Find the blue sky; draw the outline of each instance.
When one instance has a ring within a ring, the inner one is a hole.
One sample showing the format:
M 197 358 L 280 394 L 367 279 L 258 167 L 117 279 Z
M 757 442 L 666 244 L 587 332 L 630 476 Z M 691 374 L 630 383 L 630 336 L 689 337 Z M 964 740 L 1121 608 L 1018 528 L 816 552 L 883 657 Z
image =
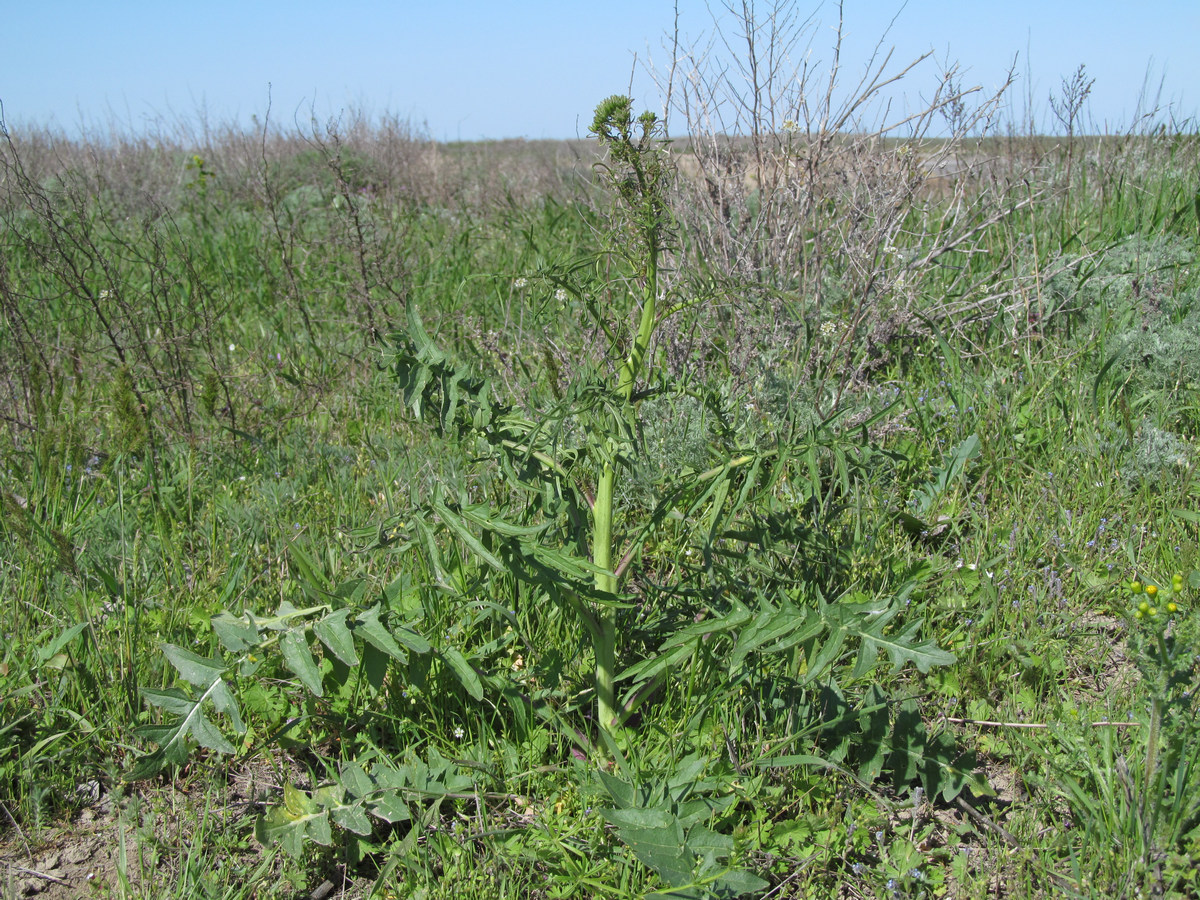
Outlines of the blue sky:
M 642 67 L 651 59 L 663 69 L 670 60 L 662 42 L 673 21 L 673 0 L 610 0 L 600 3 L 542 0 L 413 2 L 222 0 L 185 4 L 163 0 L 41 0 L 34 2 L 7 0 L 0 49 L 0 99 L 8 124 L 51 124 L 70 132 L 112 124 L 138 132 L 160 121 L 195 120 L 203 111 L 214 126 L 264 115 L 270 95 L 273 121 L 306 123 L 314 110 L 321 121 L 350 106 L 374 114 L 388 112 L 410 120 L 438 140 L 516 137 L 555 138 L 583 136 L 597 101 L 632 86 L 637 103 L 658 110 L 662 102 Z M 1015 56 L 1020 76 L 1012 99 L 1020 108 L 1027 93 L 1045 111 L 1047 96 L 1082 63 L 1094 81 L 1089 117 L 1101 130 L 1129 125 L 1146 77 L 1180 118 L 1194 118 L 1200 105 L 1200 3 L 1195 0 L 987 2 L 976 0 L 845 0 L 844 73 L 857 77 L 881 36 L 900 61 L 933 49 L 936 57 L 901 85 L 910 103 L 931 89 L 942 61 L 956 58 L 965 69 L 964 83 L 996 87 Z M 794 8 L 804 17 L 816 13 L 810 35 L 811 60 L 819 66 L 830 60 L 837 3 L 800 2 Z M 690 44 L 712 33 L 713 19 L 705 2 L 678 0 L 681 36 Z

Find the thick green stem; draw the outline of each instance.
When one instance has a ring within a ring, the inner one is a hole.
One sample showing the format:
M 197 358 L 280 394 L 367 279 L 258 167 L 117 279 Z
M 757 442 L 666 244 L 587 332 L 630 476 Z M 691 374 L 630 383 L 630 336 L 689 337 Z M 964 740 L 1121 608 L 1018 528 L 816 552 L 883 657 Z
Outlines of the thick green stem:
M 615 694 L 614 690 L 616 632 L 615 611 L 607 606 L 596 611 L 597 631 L 593 638 L 595 657 L 595 684 L 597 696 L 597 711 L 600 727 L 610 729 L 616 725 Z M 600 476 L 593 511 L 593 561 L 603 572 L 596 574 L 596 588 L 603 593 L 616 594 L 617 578 L 613 573 L 612 550 L 613 499 L 615 485 L 615 468 L 612 462 L 607 462 Z
M 662 236 L 661 160 L 651 155 L 657 151 L 650 146 L 657 119 L 648 112 L 638 119 L 642 132 L 641 140 L 634 142 L 629 98 L 613 95 L 598 106 L 591 131 L 611 149 L 613 165 L 631 170 L 627 175 L 606 167 L 622 201 L 630 206 L 627 213 L 644 257 L 636 262 L 642 273 L 640 314 L 636 334 L 616 376 L 614 395 L 618 407 L 607 424 L 607 440 L 592 509 L 592 558 L 599 571 L 595 577 L 596 591 L 607 598 L 617 595 L 620 579 L 614 567 L 614 503 L 621 438 L 628 421 L 634 418 L 633 394 L 635 385 L 645 365 L 655 326 L 658 291 L 658 267 Z M 590 618 L 594 654 L 598 725 L 609 731 L 622 724 L 615 697 L 617 619 L 615 606 L 601 602 Z M 616 332 L 605 329 L 612 339 Z
M 647 272 L 638 332 L 629 353 L 618 374 L 617 394 L 625 404 L 631 403 L 634 385 L 644 363 L 654 328 L 657 293 L 657 275 L 658 239 L 657 228 L 649 228 L 646 236 L 648 248 Z M 597 573 L 595 584 L 599 591 L 612 595 L 618 591 L 618 579 L 614 572 L 613 559 L 613 528 L 616 469 L 614 460 L 606 460 L 599 479 L 593 511 L 593 561 L 603 572 Z M 616 633 L 617 628 L 615 610 L 606 606 L 597 611 L 598 628 L 594 640 L 597 713 L 600 727 L 613 730 L 619 723 L 615 695 Z
M 633 387 L 643 365 L 655 325 L 656 303 L 657 299 L 658 237 L 657 228 L 649 228 L 646 236 L 648 248 L 647 270 L 639 328 L 629 354 L 619 373 L 617 392 L 628 403 L 632 397 Z

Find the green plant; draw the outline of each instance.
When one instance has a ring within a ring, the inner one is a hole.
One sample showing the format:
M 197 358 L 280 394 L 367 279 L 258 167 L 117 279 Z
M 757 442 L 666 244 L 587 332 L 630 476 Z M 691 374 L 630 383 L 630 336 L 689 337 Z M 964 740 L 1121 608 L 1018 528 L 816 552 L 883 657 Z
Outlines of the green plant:
M 1200 772 L 1200 728 L 1197 724 L 1196 692 L 1200 685 L 1200 669 L 1195 652 L 1197 629 L 1194 616 L 1186 608 L 1185 587 L 1200 588 L 1200 571 L 1186 577 L 1178 573 L 1165 581 L 1149 578 L 1124 583 L 1121 590 L 1132 598 L 1134 608 L 1128 616 L 1128 650 L 1141 675 L 1136 695 L 1143 700 L 1136 713 L 1137 727 L 1130 747 L 1122 747 L 1117 729 L 1102 728 L 1098 742 L 1079 737 L 1068 740 L 1087 772 L 1086 779 L 1064 774 L 1059 780 L 1086 832 L 1117 847 L 1131 865 L 1133 879 L 1159 890 L 1187 890 L 1188 880 L 1182 878 L 1177 861 L 1194 853 L 1200 839 L 1200 803 L 1191 787 Z
M 374 603 L 371 580 L 359 577 L 337 584 L 295 543 L 288 552 L 312 603 L 301 609 L 285 600 L 272 615 L 221 613 L 211 624 L 230 661 L 166 644 L 165 656 L 191 688 L 143 689 L 143 698 L 171 718 L 138 731 L 159 745 L 130 774 L 137 779 L 183 761 L 193 743 L 226 754 L 239 751 L 220 731 L 210 709 L 243 735 L 245 707 L 263 717 L 282 699 L 313 723 L 331 720 L 327 733 L 342 734 L 344 720 L 365 717 L 365 697 L 395 697 L 436 684 L 444 697 L 453 687 L 468 704 L 495 700 L 511 721 L 487 726 L 502 739 L 525 736 L 538 718 L 593 758 L 613 757 L 631 741 L 630 722 L 652 698 L 671 705 L 677 677 L 689 686 L 679 695 L 697 726 L 718 713 L 723 697 L 740 685 L 777 693 L 776 706 L 759 714 L 786 746 L 825 740 L 836 724 L 806 710 L 832 698 L 845 707 L 838 683 L 865 680 L 884 653 L 896 671 L 911 663 L 923 674 L 955 658 L 918 636 L 919 622 L 899 623 L 906 598 L 928 571 L 915 567 L 890 597 L 847 593 L 828 538 L 797 520 L 796 508 L 831 528 L 881 455 L 836 430 L 838 412 L 823 422 L 776 399 L 777 422 L 730 422 L 729 396 L 701 394 L 724 452 L 706 467 L 684 466 L 660 474 L 651 505 L 620 502 L 619 476 L 637 470 L 643 399 L 674 386 L 645 387 L 655 329 L 667 315 L 684 313 L 693 303 L 681 301 L 661 312 L 657 272 L 669 225 L 661 195 L 667 174 L 652 115 L 641 116 L 635 135 L 628 98 L 610 98 L 597 109 L 595 132 L 610 150 L 606 169 L 620 205 L 613 237 L 621 273 L 595 284 L 568 273 L 551 275 L 578 296 L 605 344 L 598 360 L 585 358 L 567 383 L 527 389 L 541 408 L 536 418 L 432 341 L 414 303 L 389 359 L 408 410 L 471 460 L 472 478 L 440 480 L 380 526 L 371 550 L 417 556 L 424 584 L 399 577 Z M 370 751 L 323 767 L 329 782 L 302 791 L 291 784 L 260 823 L 259 835 L 297 854 L 306 841 L 329 845 L 336 825 L 370 848 L 376 823 L 427 822 L 441 816 L 441 800 L 466 794 L 477 781 L 433 746 L 399 757 L 372 743 Z M 619 837 L 670 885 L 706 895 L 740 893 L 760 882 L 728 865 L 733 842 L 700 821 L 716 807 L 659 807 L 610 812 Z M 852 755 L 868 782 L 888 771 L 900 788 L 916 777 L 934 794 L 952 798 L 967 784 L 953 740 L 926 734 L 912 699 L 897 707 L 894 728 L 883 697 L 878 692 L 833 743 L 839 760 Z M 594 731 L 572 719 L 579 702 L 553 686 L 537 692 L 496 664 L 514 661 L 524 619 L 542 607 L 566 611 L 584 625 L 593 673 Z M 957 478 L 978 446 L 969 442 L 930 488 L 929 505 Z M 263 674 L 283 669 L 298 683 L 293 699 L 264 697 Z M 773 754 L 760 765 L 776 769 L 813 763 L 812 753 Z M 686 765 L 667 780 L 680 790 L 697 778 Z M 643 579 L 634 592 L 628 585 L 635 563 Z M 883 413 L 861 420 L 864 431 Z

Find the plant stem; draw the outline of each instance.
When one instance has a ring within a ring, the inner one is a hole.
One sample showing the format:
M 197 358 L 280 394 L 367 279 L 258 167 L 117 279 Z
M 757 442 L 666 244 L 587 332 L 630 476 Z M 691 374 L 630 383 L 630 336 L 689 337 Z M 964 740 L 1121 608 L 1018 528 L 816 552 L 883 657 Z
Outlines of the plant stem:
M 1159 738 L 1163 713 L 1163 689 L 1156 685 L 1152 705 L 1151 718 L 1147 735 L 1143 808 L 1148 808 L 1154 794 Z M 1156 635 L 1160 668 L 1166 668 L 1169 664 L 1169 656 L 1164 637 L 1161 632 Z M 1156 811 L 1161 807 L 1158 801 L 1153 803 Z
M 603 572 L 597 573 L 595 582 L 597 590 L 609 594 L 616 594 L 618 580 L 612 570 L 612 545 L 613 499 L 615 487 L 615 467 L 609 460 L 604 465 L 599 481 L 593 512 L 593 561 Z M 611 730 L 616 724 L 614 683 L 615 675 L 615 609 L 606 606 L 596 611 L 597 630 L 593 638 L 595 658 L 595 684 L 597 696 L 597 714 L 600 727 Z
M 629 353 L 618 374 L 616 393 L 626 407 L 632 403 L 633 388 L 645 361 L 655 324 L 658 274 L 659 230 L 657 224 L 646 224 L 644 234 L 647 253 L 646 272 L 638 331 Z M 593 561 L 603 572 L 597 573 L 595 583 L 598 591 L 615 595 L 619 585 L 613 566 L 613 528 L 616 469 L 614 460 L 605 461 L 598 483 L 596 498 L 593 508 Z M 619 724 L 615 696 L 616 614 L 614 608 L 605 607 L 597 611 L 598 630 L 594 640 L 596 693 L 598 722 L 603 729 L 615 729 Z

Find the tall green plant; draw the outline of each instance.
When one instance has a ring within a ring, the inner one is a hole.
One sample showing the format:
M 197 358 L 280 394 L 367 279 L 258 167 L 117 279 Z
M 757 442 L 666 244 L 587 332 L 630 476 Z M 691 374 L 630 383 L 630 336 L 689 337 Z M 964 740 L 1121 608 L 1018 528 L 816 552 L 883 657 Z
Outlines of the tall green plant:
M 663 316 L 659 311 L 659 263 L 666 246 L 670 225 L 666 199 L 669 165 L 657 118 L 648 112 L 633 120 L 631 99 L 613 95 L 598 106 L 591 130 L 608 153 L 598 168 L 618 197 L 611 237 L 628 270 L 628 289 L 609 292 L 610 305 L 586 304 L 597 328 L 608 340 L 608 368 L 577 380 L 564 400 L 538 424 L 493 398 L 491 384 L 434 347 L 418 318 L 410 312 L 409 334 L 397 353 L 396 372 L 405 390 L 406 405 L 418 416 L 435 405 L 440 411 L 440 425 L 489 444 L 499 455 L 512 487 L 520 493 L 533 489 L 549 491 L 549 499 L 517 513 L 520 517 L 541 516 L 543 525 L 532 527 L 505 520 L 499 510 L 476 508 L 466 516 L 490 534 L 489 543 L 508 543 L 509 563 L 500 560 L 461 523 L 458 512 L 437 500 L 429 511 L 485 563 L 498 570 L 523 572 L 536 590 L 571 605 L 585 625 L 594 654 L 597 721 L 602 728 L 613 729 L 622 719 L 615 695 L 620 577 L 614 536 L 619 473 L 630 452 L 638 424 L 638 396 L 634 386 L 651 375 L 650 345 Z M 563 455 L 560 440 L 544 423 L 568 422 L 583 432 L 582 444 Z M 552 549 L 564 535 L 578 553 L 566 554 Z M 544 519 L 564 512 L 561 530 Z M 436 547 L 430 539 L 423 545 L 436 557 Z M 514 568 L 511 555 L 522 560 Z
M 141 731 L 160 746 L 132 774 L 140 778 L 183 759 L 193 742 L 226 754 L 234 749 L 211 717 L 216 712 L 234 732 L 244 727 L 235 687 L 267 664 L 291 672 L 303 693 L 343 716 L 351 699 L 418 682 L 461 694 L 468 709 L 489 696 L 510 707 L 512 731 L 520 734 L 534 714 L 592 752 L 598 745 L 619 759 L 620 735 L 633 711 L 673 676 L 686 671 L 693 686 L 711 677 L 701 707 L 716 708 L 730 685 L 778 677 L 778 693 L 791 708 L 810 687 L 836 692 L 835 668 L 854 658 L 850 680 L 864 679 L 884 652 L 896 669 L 911 663 L 924 673 L 955 658 L 917 637 L 918 624 L 895 625 L 918 575 L 894 598 L 848 595 L 817 560 L 825 545 L 808 533 L 847 501 L 880 456 L 855 438 L 833 438 L 835 421 L 771 424 L 744 432 L 728 428 L 708 469 L 680 465 L 656 483 L 653 504 L 622 506 L 621 473 L 634 467 L 647 382 L 661 386 L 651 353 L 656 327 L 687 304 L 665 305 L 658 275 L 672 229 L 663 197 L 670 166 L 652 114 L 633 119 L 629 98 L 613 97 L 599 105 L 592 130 L 608 151 L 600 170 L 616 193 L 611 252 L 597 268 L 598 282 L 584 283 L 589 263 L 541 276 L 580 301 L 605 344 L 601 353 L 584 351 L 566 384 L 553 364 L 547 391 L 530 372 L 522 401 L 502 396 L 491 379 L 438 346 L 413 302 L 407 306 L 407 331 L 394 340 L 389 359 L 407 410 L 471 460 L 472 477 L 439 481 L 400 516 L 381 523 L 376 546 L 419 555 L 419 584 L 385 590 L 377 603 L 366 578 L 334 586 L 294 544 L 290 554 L 312 602 L 301 610 L 284 601 L 273 615 L 222 613 L 212 623 L 227 658 L 204 658 L 168 645 L 164 652 L 188 688 L 142 692 L 147 701 L 175 718 Z M 437 815 L 424 801 L 457 789 L 426 771 L 441 766 L 430 747 L 425 760 L 372 751 L 370 764 L 342 766 L 332 785 L 305 797 L 293 789 L 265 820 L 260 834 L 297 851 L 306 840 L 329 844 L 332 824 L 361 835 L 370 831 L 368 815 L 391 822 Z M 581 622 L 592 655 L 597 745 L 566 716 L 576 702 L 558 687 L 531 689 L 510 679 L 488 659 L 530 612 L 548 606 L 564 607 Z M 730 841 L 704 845 L 705 829 L 690 850 L 653 859 L 671 869 L 667 881 L 723 879 Z M 925 789 L 955 794 L 963 783 L 945 746 L 905 739 L 901 781 L 917 771 L 912 759 L 926 759 Z M 478 611 L 496 630 L 479 645 L 456 644 L 454 629 L 429 628 L 428 610 L 433 607 Z M 621 837 L 637 850 L 653 820 L 674 834 L 697 823 L 675 810 L 624 815 Z M 685 547 L 695 563 L 629 584 L 631 569 L 656 570 L 648 548 Z M 618 647 L 636 598 L 652 621 L 639 646 Z M 797 732 L 791 713 L 775 722 L 790 747 L 824 726 Z M 809 765 L 809 753 L 764 759 L 763 766 Z M 873 778 L 883 769 L 882 753 L 874 744 L 863 755 Z M 705 402 L 722 416 L 729 399 L 716 390 Z M 616 671 L 622 648 L 633 661 L 623 673 Z M 862 740 L 878 743 L 876 722 Z M 798 522 L 797 503 L 812 523 Z
M 608 150 L 609 162 L 601 167 L 616 188 L 626 214 L 627 227 L 634 241 L 632 262 L 636 265 L 641 297 L 637 331 L 616 377 L 614 417 L 635 419 L 634 386 L 642 371 L 656 324 L 659 258 L 664 246 L 668 221 L 665 195 L 666 179 L 665 155 L 659 141 L 659 124 L 653 114 L 645 111 L 638 119 L 640 134 L 635 138 L 631 117 L 631 100 L 615 95 L 600 103 L 590 130 Z M 616 594 L 619 578 L 613 571 L 613 524 L 617 469 L 614 454 L 605 454 L 592 513 L 593 560 L 598 568 L 595 585 L 600 592 Z M 614 690 L 616 627 L 613 607 L 600 608 L 592 634 L 596 658 L 597 711 L 601 726 L 610 727 L 617 721 Z M 609 435 L 618 435 L 620 423 L 614 420 Z M 616 450 L 615 442 L 609 440 L 610 449 Z

